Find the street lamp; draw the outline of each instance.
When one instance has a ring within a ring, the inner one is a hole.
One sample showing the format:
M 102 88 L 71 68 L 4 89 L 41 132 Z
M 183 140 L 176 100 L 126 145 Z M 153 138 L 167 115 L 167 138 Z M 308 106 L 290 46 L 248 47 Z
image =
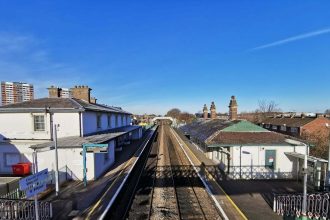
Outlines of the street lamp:
M 329 134 L 329 140 L 328 155 L 328 164 L 327 168 L 328 168 L 327 176 L 326 185 L 328 189 L 327 189 L 329 192 L 330 188 L 330 131 Z M 329 123 L 325 123 L 326 128 L 328 128 L 329 130 L 330 126 Z
M 56 167 L 55 174 L 55 179 L 56 183 L 55 181 L 56 196 L 60 195 L 59 194 L 59 177 L 58 160 L 58 156 L 57 139 L 57 131 L 59 126 L 60 128 L 60 125 L 58 124 L 54 124 L 53 135 L 54 140 L 55 154 L 55 169 Z

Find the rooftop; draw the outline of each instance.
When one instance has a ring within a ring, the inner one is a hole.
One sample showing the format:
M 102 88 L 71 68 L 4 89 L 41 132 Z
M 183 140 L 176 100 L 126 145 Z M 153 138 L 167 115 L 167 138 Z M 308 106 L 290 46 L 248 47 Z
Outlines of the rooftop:
M 209 147 L 224 146 L 236 146 L 240 145 L 251 146 L 261 145 L 274 146 L 283 146 L 289 145 L 286 141 L 287 138 L 292 139 L 292 137 L 277 133 L 271 132 L 252 123 L 247 121 L 241 120 L 230 121 L 226 120 L 215 119 L 213 120 L 202 120 L 191 123 L 181 127 L 180 129 L 193 138 L 205 144 Z
M 299 117 L 295 117 L 291 118 L 287 117 L 282 117 L 280 118 L 267 118 L 261 121 L 261 123 L 267 124 L 276 125 L 280 126 L 285 124 L 288 127 L 301 127 L 311 122 L 317 118 L 313 117 L 304 117 L 306 118 Z
M 106 106 L 108 105 L 90 103 L 80 99 L 70 98 L 39 98 L 41 99 L 36 99 L 28 101 L 0 106 L 0 113 L 2 112 L 6 113 L 7 112 L 44 112 L 46 108 L 49 112 L 58 112 L 62 111 L 64 112 L 71 111 L 75 112 L 84 111 L 92 111 L 109 112 L 127 114 L 132 114 L 126 111 L 125 111 L 118 107 Z

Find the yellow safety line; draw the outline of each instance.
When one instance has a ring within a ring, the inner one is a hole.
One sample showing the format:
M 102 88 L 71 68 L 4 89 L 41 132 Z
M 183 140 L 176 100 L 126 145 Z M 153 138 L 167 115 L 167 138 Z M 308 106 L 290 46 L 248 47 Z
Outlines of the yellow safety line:
M 125 165 L 123 169 L 122 170 L 111 184 L 106 191 L 93 207 L 89 212 L 86 218 L 86 220 L 87 218 L 88 220 L 91 215 L 95 210 L 102 200 L 107 194 L 108 192 L 113 186 L 117 181 L 118 179 L 125 170 L 130 163 L 132 159 L 133 159 L 136 157 L 132 157 Z M 148 139 L 146 139 L 141 146 L 142 147 L 143 145 Z
M 238 207 L 235 203 L 230 197 L 224 190 L 217 182 L 210 173 L 206 170 L 206 171 L 211 178 L 221 190 L 225 195 L 230 202 L 243 218 L 243 219 L 248 220 L 248 219 L 244 214 Z M 183 143 L 190 152 L 194 157 L 197 161 L 201 162 L 196 156 L 190 149 L 186 144 L 184 141 L 182 141 Z M 177 136 L 182 140 L 178 134 Z M 174 132 L 176 133 L 175 130 Z

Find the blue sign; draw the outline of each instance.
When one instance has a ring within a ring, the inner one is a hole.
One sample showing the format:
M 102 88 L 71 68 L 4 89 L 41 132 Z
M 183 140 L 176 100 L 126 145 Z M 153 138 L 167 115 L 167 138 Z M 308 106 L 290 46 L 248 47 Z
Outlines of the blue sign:
M 35 185 L 29 189 L 28 189 L 25 191 L 27 199 L 28 198 L 32 197 L 36 195 L 37 195 L 37 194 L 42 192 L 46 190 L 46 182 L 44 181 L 45 182 L 40 182 L 39 184 L 39 182 Z
M 45 169 L 37 173 L 21 179 L 20 181 L 19 179 L 19 186 L 20 190 L 25 191 L 28 198 L 33 196 L 45 190 L 46 188 L 46 182 L 48 178 L 48 169 Z

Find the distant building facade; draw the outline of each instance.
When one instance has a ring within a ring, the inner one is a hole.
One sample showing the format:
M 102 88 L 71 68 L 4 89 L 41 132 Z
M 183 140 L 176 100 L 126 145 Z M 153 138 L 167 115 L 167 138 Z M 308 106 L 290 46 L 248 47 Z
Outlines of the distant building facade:
M 323 115 L 319 114 L 312 116 L 308 116 L 304 114 L 296 115 L 298 114 L 283 114 L 277 115 L 273 117 L 269 117 L 261 121 L 258 125 L 268 130 L 277 132 L 285 134 L 296 137 L 302 137 L 306 135 L 315 133 L 326 134 L 329 132 L 328 128 L 326 126 L 327 122 L 330 126 L 330 120 Z
M 1 82 L 1 101 L 2 105 L 12 104 L 27 101 L 33 100 L 34 98 L 34 89 L 32 84 L 25 83 L 19 82 Z

